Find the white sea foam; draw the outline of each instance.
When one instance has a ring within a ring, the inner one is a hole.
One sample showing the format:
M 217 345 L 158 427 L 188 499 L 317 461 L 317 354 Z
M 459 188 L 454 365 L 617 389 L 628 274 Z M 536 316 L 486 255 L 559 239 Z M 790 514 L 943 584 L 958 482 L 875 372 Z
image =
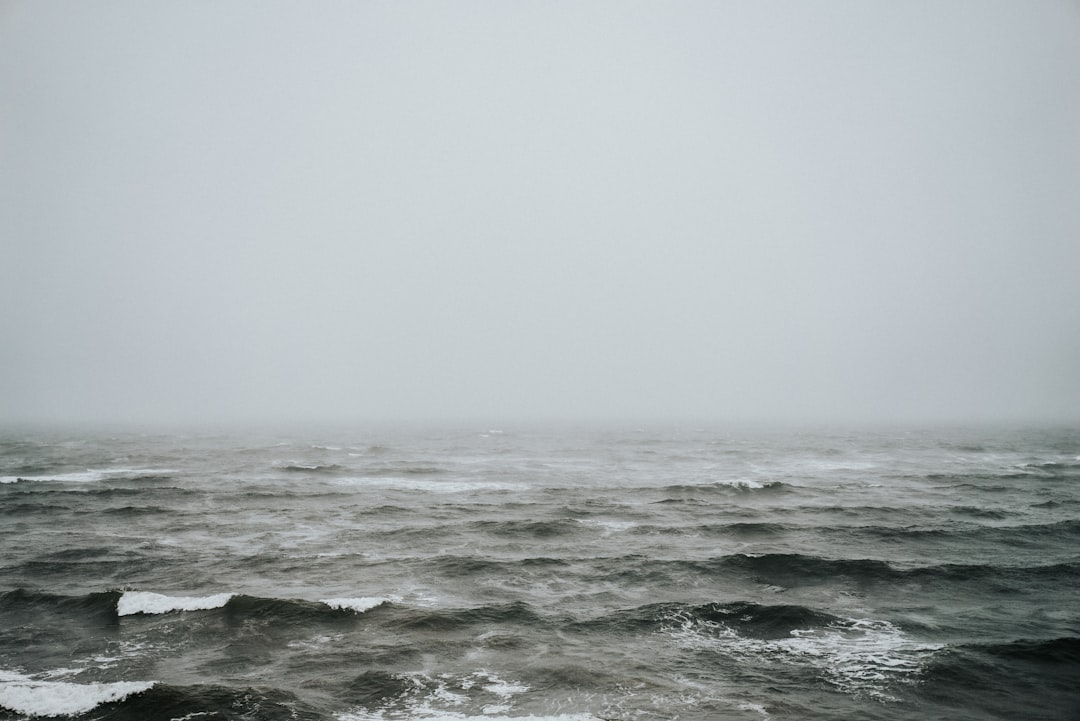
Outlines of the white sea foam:
M 83 714 L 103 703 L 120 701 L 131 695 L 141 693 L 151 688 L 155 682 L 125 682 L 78 684 L 74 683 L 36 680 L 31 677 L 0 670 L 0 708 L 29 716 L 46 717 Z
M 224 606 L 234 594 L 224 593 L 201 597 L 173 597 L 155 593 L 128 591 L 123 594 L 117 604 L 118 615 L 122 616 L 137 614 L 161 614 L 176 611 L 208 610 Z
M 105 471 L 86 470 L 86 471 L 58 474 L 31 476 L 5 476 L 0 478 L 0 482 L 4 483 L 25 482 L 62 482 L 83 483 L 100 481 L 105 479 L 109 474 Z
M 708 648 L 743 662 L 756 663 L 766 660 L 812 667 L 829 683 L 844 692 L 889 700 L 888 685 L 908 681 L 919 673 L 929 658 L 944 646 L 940 644 L 923 644 L 912 641 L 895 625 L 883 620 L 849 620 L 822 628 L 792 631 L 790 637 L 777 639 L 760 639 L 745 637 L 723 624 L 678 615 L 669 620 L 676 622 L 668 629 L 682 644 L 697 648 Z
M 638 526 L 638 523 L 631 521 L 592 519 L 584 519 L 579 521 L 583 525 L 599 526 L 609 533 L 625 531 Z
M 507 715 L 513 710 L 512 697 L 530 690 L 526 685 L 511 681 L 507 681 L 485 670 L 480 670 L 462 677 L 446 673 L 433 678 L 425 674 L 417 674 L 409 677 L 417 693 L 409 700 L 406 719 L 420 721 L 477 721 L 482 718 L 488 721 L 598 721 L 595 717 L 585 714 L 542 716 L 513 716 Z M 384 710 L 368 711 L 359 710 L 337 716 L 340 721 L 368 721 L 401 719 L 400 710 L 395 709 L 387 716 Z M 448 709 L 462 706 L 471 701 L 479 705 L 483 716 Z
M 334 609 L 343 610 L 352 610 L 359 613 L 369 610 L 383 604 L 391 601 L 393 599 L 382 597 L 359 597 L 355 598 L 339 598 L 321 599 L 318 601 Z
M 114 468 L 112 469 L 88 469 L 84 471 L 28 476 L 6 476 L 0 477 L 0 483 L 31 482 L 53 482 L 86 483 L 97 482 L 109 479 L 151 474 L 160 474 L 175 473 L 176 470 L 147 468 L 136 469 L 126 468 Z
M 502 697 L 507 697 L 528 691 L 529 687 L 518 683 L 508 682 L 501 679 L 495 676 L 489 676 L 489 682 L 482 687 L 484 690 Z
M 460 680 L 459 685 L 463 690 L 468 690 L 477 686 L 487 692 L 506 698 L 529 690 L 528 686 L 513 682 L 507 682 L 496 675 L 485 671 L 478 671 Z M 487 634 L 483 634 L 480 638 L 488 637 L 495 632 L 490 632 Z
M 424 708 L 415 710 L 408 718 L 418 721 L 603 721 L 598 717 L 588 714 L 565 714 L 545 716 L 537 716 L 533 715 L 521 716 L 491 715 L 469 715 L 457 712 Z M 386 721 L 391 718 L 396 719 L 401 718 L 396 715 L 388 717 L 382 711 L 368 712 L 360 712 L 339 714 L 337 718 L 341 721 Z M 498 713 L 503 711 L 504 707 L 489 707 Z
M 738 706 L 740 710 L 757 712 L 765 719 L 769 719 L 770 717 L 765 707 L 759 704 L 749 703 L 743 703 Z

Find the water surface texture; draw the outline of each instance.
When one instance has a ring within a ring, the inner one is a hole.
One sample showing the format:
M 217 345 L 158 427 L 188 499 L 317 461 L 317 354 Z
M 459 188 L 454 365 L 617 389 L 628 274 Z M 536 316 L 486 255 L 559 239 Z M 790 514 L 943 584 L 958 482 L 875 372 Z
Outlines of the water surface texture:
M 723 431 L 714 429 L 519 430 L 481 430 L 153 435 L 7 432 L 0 448 L 0 719 L 35 717 L 146 721 L 236 719 L 549 719 L 1068 719 L 1080 714 L 1080 436 L 1076 430 Z

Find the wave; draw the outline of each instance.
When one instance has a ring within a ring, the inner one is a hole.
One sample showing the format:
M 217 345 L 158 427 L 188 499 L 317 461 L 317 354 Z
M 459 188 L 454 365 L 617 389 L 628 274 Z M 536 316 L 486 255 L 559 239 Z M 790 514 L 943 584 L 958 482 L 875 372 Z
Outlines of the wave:
M 31 717 L 76 716 L 96 710 L 112 721 L 143 721 L 156 718 L 189 719 L 204 717 L 241 720 L 256 718 L 267 721 L 324 721 L 326 715 L 320 714 L 286 691 L 263 688 L 234 688 L 210 685 L 174 686 L 158 682 L 124 681 L 86 684 L 38 680 L 0 671 L 0 708 Z
M 993 509 L 970 506 L 954 506 L 949 509 L 952 513 L 966 516 L 996 520 L 1003 520 L 1009 517 L 1013 517 L 1021 514 L 1019 512 L 1002 509 Z
M 923 697 L 958 708 L 982 711 L 980 718 L 1074 718 L 1076 709 L 1080 707 L 1080 687 L 1076 682 L 1080 667 L 1080 637 L 1065 637 L 1047 640 L 1018 640 L 1006 643 L 961 645 L 939 654 L 926 669 L 919 690 Z
M 1068 461 L 1049 461 L 1051 462 L 1034 463 L 1024 464 L 1021 468 L 1041 476 L 1062 477 L 1071 477 L 1080 474 L 1080 462 Z
M 132 575 L 149 571 L 160 566 L 160 558 L 152 557 L 145 549 L 141 550 L 107 551 L 110 555 L 105 558 L 91 550 L 71 549 L 43 555 L 0 568 L 0 575 L 18 575 L 28 580 L 40 581 L 44 579 L 66 579 L 71 577 L 103 579 L 114 579 L 118 585 L 123 579 Z
M 1060 500 L 1051 500 L 1043 502 L 1030 504 L 1032 508 L 1058 508 L 1064 506 L 1076 506 L 1080 505 L 1080 499 L 1064 499 Z
M 397 601 L 397 597 L 373 597 L 329 598 L 318 601 L 258 597 L 226 592 L 203 596 L 174 596 L 142 591 L 114 591 L 98 592 L 77 596 L 66 596 L 23 589 L 0 593 L 0 611 L 8 610 L 47 614 L 59 613 L 113 625 L 123 617 L 142 615 L 158 615 L 183 612 L 223 612 L 234 620 L 251 619 L 275 619 L 283 623 L 301 623 L 305 621 L 348 618 Z
M 133 695 L 144 693 L 154 686 L 154 682 L 123 681 L 108 683 L 92 683 L 84 684 L 42 680 L 13 672 L 0 670 L 0 708 L 33 717 L 46 717 L 84 714 L 103 704 L 122 701 Z
M 782 535 L 793 529 L 782 524 L 758 522 L 739 522 L 727 524 L 708 524 L 695 527 L 691 530 L 707 535 L 731 535 L 741 537 L 770 537 Z
M 640 555 L 581 557 L 572 558 L 536 557 L 521 559 L 497 559 L 469 556 L 444 556 L 411 560 L 427 572 L 457 579 L 472 577 L 503 577 L 524 570 L 562 575 L 569 573 L 586 576 L 593 581 L 615 581 L 627 585 L 685 583 L 696 577 L 712 579 L 737 577 L 763 584 L 788 588 L 816 584 L 852 584 L 862 587 L 903 583 L 980 583 L 991 589 L 1026 592 L 1044 583 L 1056 586 L 1070 578 L 1080 577 L 1080 561 L 1046 565 L 940 564 L 900 568 L 884 560 L 864 558 L 838 559 L 791 553 L 746 554 L 740 553 L 698 560 L 656 559 Z
M 863 537 L 888 540 L 935 540 L 953 544 L 974 542 L 1012 544 L 1050 540 L 1063 540 L 1068 536 L 1080 534 L 1080 520 L 1067 520 L 1048 523 L 988 526 L 978 525 L 948 528 L 915 526 L 900 527 L 867 525 L 850 527 L 833 526 L 806 528 L 800 530 L 856 539 Z
M 358 613 L 362 613 L 378 606 L 391 602 L 391 599 L 380 597 L 358 597 L 356 598 L 340 598 L 320 599 L 320 603 L 324 604 L 335 610 L 350 610 Z
M 676 484 L 660 487 L 659 491 L 671 494 L 679 494 L 709 492 L 716 492 L 742 495 L 752 493 L 785 493 L 796 489 L 792 485 L 779 481 L 762 482 L 749 479 L 730 479 L 692 484 Z
M 176 611 L 182 611 L 205 610 L 223 607 L 234 595 L 229 593 L 223 593 L 201 597 L 172 597 L 150 592 L 127 591 L 117 600 L 117 612 L 119 616 L 124 616 L 138 614 L 161 614 Z
M 699 621 L 721 624 L 737 631 L 744 636 L 762 639 L 788 638 L 794 631 L 832 626 L 845 621 L 839 617 L 799 605 L 765 605 L 748 602 L 734 602 L 724 604 L 714 603 L 693 607 L 686 613 Z
M 5 515 L 17 516 L 33 514 L 47 514 L 61 512 L 68 512 L 72 510 L 70 507 L 59 505 L 43 503 L 33 503 L 25 502 L 21 503 L 5 504 L 0 507 L 0 514 Z
M 782 586 L 790 586 L 806 582 L 829 582 L 838 579 L 861 584 L 907 581 L 948 583 L 974 582 L 992 584 L 997 587 L 1027 590 L 1040 581 L 1048 581 L 1058 585 L 1064 578 L 1080 576 L 1080 563 L 1064 563 L 1041 566 L 1008 566 L 968 564 L 940 564 L 907 568 L 898 568 L 884 561 L 872 559 L 832 559 L 796 554 L 766 554 L 760 555 L 738 554 L 714 560 L 710 565 L 726 570 L 739 569 Z
M 556 519 L 552 520 L 519 520 L 497 521 L 479 521 L 469 524 L 471 528 L 494 535 L 512 537 L 545 538 L 567 535 L 581 530 L 582 526 L 579 522 L 571 519 Z
M 118 622 L 117 603 L 121 595 L 119 591 L 96 592 L 78 596 L 65 596 L 24 589 L 17 589 L 0 594 L 0 613 L 14 613 L 24 617 L 36 617 L 43 614 L 63 616 L 84 623 L 105 626 L 113 626 Z
M 1033 640 L 1019 640 L 1004 644 L 989 645 L 985 647 L 985 651 L 992 655 L 1000 657 L 1042 663 L 1080 665 L 1080 638 L 1074 637 L 1063 637 L 1054 639 L 1041 641 Z
M 129 506 L 105 509 L 99 512 L 108 515 L 112 515 L 125 517 L 132 516 L 167 514 L 176 513 L 172 509 L 168 509 L 160 506 Z
M 340 464 L 316 464 L 288 463 L 281 465 L 275 465 L 275 469 L 287 472 L 298 473 L 331 474 L 348 469 Z
M 511 603 L 458 609 L 427 609 L 415 608 L 403 609 L 392 621 L 391 625 L 397 629 L 418 630 L 430 632 L 446 632 L 477 625 L 512 624 L 523 624 L 529 626 L 540 626 L 543 620 L 529 604 L 519 601 Z

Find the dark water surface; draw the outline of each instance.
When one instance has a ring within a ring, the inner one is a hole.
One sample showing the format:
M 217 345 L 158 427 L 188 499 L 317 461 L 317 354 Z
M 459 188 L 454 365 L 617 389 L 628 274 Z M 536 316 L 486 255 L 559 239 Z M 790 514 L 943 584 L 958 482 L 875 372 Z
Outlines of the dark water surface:
M 6 432 L 0 446 L 0 720 L 37 716 L 107 720 L 367 719 L 1080 719 L 1080 433 L 1074 430 L 747 432 L 687 429 L 375 431 L 275 434 L 115 435 Z

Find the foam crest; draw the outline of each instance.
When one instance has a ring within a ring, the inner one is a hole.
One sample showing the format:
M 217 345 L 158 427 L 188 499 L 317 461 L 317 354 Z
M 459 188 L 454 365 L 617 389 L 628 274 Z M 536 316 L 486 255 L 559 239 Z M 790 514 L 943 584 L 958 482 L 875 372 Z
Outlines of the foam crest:
M 83 684 L 38 680 L 12 672 L 0 671 L 0 708 L 33 717 L 71 716 L 86 713 L 104 703 L 121 701 L 132 695 L 144 692 L 154 686 L 154 682 L 124 682 Z
M 117 611 L 119 616 L 138 614 L 161 614 L 176 611 L 208 610 L 224 606 L 234 594 L 224 593 L 201 597 L 172 597 L 150 592 L 140 592 L 128 591 L 123 594 L 117 604 Z
M 340 598 L 320 599 L 320 602 L 336 610 L 350 610 L 361 613 L 376 607 L 385 603 L 389 603 L 392 599 L 381 597 L 359 597 L 355 598 Z

